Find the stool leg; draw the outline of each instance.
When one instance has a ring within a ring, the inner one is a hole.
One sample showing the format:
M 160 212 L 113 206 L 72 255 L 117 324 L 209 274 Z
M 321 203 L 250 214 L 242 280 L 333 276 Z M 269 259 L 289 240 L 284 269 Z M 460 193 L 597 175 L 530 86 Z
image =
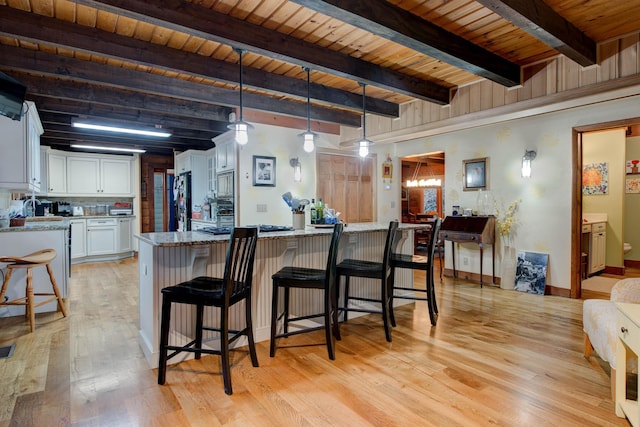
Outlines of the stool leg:
M 35 314 L 33 304 L 34 306 L 34 296 L 32 280 L 32 268 L 27 268 L 26 289 L 26 303 L 27 301 L 26 310 L 26 315 L 28 316 L 30 324 L 30 332 L 35 332 Z
M 12 273 L 13 269 L 8 266 L 7 270 L 0 294 L 0 305 L 4 305 L 4 300 L 7 289 Z
M 46 266 L 47 271 L 57 300 L 58 306 L 64 317 L 67 317 L 67 313 L 61 296 L 55 279 L 53 273 L 52 269 L 49 263 L 47 263 Z
M 276 348 L 275 347 L 275 338 L 277 327 L 278 311 L 278 294 L 279 286 L 278 282 L 274 278 L 273 282 L 272 307 L 271 321 L 270 344 L 270 357 L 274 357 Z

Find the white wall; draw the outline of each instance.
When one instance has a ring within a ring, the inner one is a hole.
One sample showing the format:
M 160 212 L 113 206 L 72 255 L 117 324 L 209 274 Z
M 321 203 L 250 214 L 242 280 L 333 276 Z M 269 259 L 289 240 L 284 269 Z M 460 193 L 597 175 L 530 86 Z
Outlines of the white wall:
M 548 284 L 561 288 L 570 288 L 571 210 L 572 127 L 623 119 L 640 117 L 640 96 L 626 98 L 568 110 L 519 119 L 393 144 L 372 147 L 378 154 L 379 164 L 389 152 L 394 159 L 394 171 L 400 171 L 400 158 L 409 155 L 437 151 L 445 151 L 445 214 L 450 214 L 452 204 L 475 208 L 477 192 L 462 192 L 462 160 L 483 157 L 489 157 L 488 177 L 489 189 L 494 199 L 506 205 L 517 199 L 521 199 L 514 242 L 517 250 L 549 253 Z M 399 177 L 394 178 L 392 190 L 385 190 L 380 184 L 378 195 L 378 218 L 381 223 L 400 217 L 399 199 L 400 187 Z M 537 151 L 537 157 L 533 162 L 531 178 L 525 179 L 520 176 L 521 159 L 526 149 Z M 479 252 L 469 245 L 466 253 L 471 259 L 470 271 L 479 272 Z M 484 271 L 491 272 L 491 257 L 484 256 Z M 497 256 L 496 273 L 500 270 Z M 451 267 L 449 257 L 446 264 Z
M 282 198 L 282 193 L 291 192 L 294 197 L 311 199 L 315 197 L 315 154 L 318 148 L 338 148 L 338 135 L 320 134 L 316 146 L 316 151 L 307 154 L 302 148 L 303 144 L 299 135 L 303 130 L 291 129 L 266 125 L 254 124 L 255 128 L 250 131 L 249 143 L 239 149 L 239 169 L 237 174 L 239 198 L 239 204 L 238 208 L 240 225 L 268 224 L 279 225 L 292 225 L 292 216 L 291 211 Z M 276 187 L 260 187 L 253 186 L 253 155 L 276 157 Z M 298 183 L 293 182 L 293 170 L 288 161 L 297 156 L 301 164 L 302 176 L 302 181 Z M 257 205 L 266 205 L 266 212 L 258 212 Z M 305 223 L 309 223 L 308 213 Z

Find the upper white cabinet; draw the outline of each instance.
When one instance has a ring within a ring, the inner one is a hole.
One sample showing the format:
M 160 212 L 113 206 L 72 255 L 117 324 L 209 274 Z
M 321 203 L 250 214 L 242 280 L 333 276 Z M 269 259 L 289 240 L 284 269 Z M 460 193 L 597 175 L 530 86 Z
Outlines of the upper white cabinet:
M 206 152 L 207 170 L 208 192 L 215 192 L 216 188 L 216 149 L 214 148 Z
M 192 168 L 192 164 L 191 160 L 192 152 L 190 150 L 175 154 L 174 160 L 174 164 L 175 174 L 178 175 L 182 173 L 191 172 Z
M 49 152 L 47 154 L 47 178 L 46 180 L 48 188 L 47 192 L 50 194 L 65 194 L 67 190 L 66 163 L 66 157 L 67 156 Z
M 213 140 L 216 145 L 216 169 L 217 173 L 226 172 L 226 171 L 235 170 L 236 166 L 236 155 L 237 145 L 234 140 L 232 132 L 228 132 L 213 139 Z
M 26 112 L 19 122 L 0 115 L 0 117 L 0 160 L 0 188 L 22 191 L 40 191 L 40 172 L 41 168 L 40 159 L 40 135 L 44 132 L 39 118 L 36 107 L 32 102 L 26 101 Z
M 115 196 L 131 196 L 132 192 L 132 160 L 129 158 L 124 158 L 117 156 L 105 156 L 75 155 L 66 156 L 67 181 L 67 194 L 80 195 Z

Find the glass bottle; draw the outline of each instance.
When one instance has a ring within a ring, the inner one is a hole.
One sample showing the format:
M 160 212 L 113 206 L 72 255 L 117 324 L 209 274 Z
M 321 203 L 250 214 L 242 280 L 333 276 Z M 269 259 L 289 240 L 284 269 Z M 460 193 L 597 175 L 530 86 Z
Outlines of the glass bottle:
M 310 206 L 310 220 L 311 224 L 316 224 L 317 219 L 316 217 L 316 213 L 315 198 L 312 198 Z

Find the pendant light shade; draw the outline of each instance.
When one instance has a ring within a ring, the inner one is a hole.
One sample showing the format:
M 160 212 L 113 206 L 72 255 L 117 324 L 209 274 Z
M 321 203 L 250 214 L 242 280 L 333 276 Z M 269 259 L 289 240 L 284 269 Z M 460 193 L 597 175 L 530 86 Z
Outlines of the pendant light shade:
M 245 51 L 241 49 L 234 49 L 239 55 L 240 74 L 239 79 L 239 115 L 238 120 L 228 125 L 228 129 L 235 131 L 235 141 L 240 145 L 244 145 L 248 143 L 248 131 L 252 126 L 248 123 L 243 121 L 243 65 L 242 58 Z
M 374 143 L 366 138 L 366 83 L 359 83 L 362 88 L 362 98 L 363 104 L 362 111 L 362 130 L 363 136 L 361 140 L 357 142 L 359 156 L 365 158 L 369 153 L 369 147 L 374 144 Z
M 317 134 L 313 133 L 310 128 L 310 69 L 306 67 L 303 67 L 307 74 L 307 131 L 299 135 L 303 138 L 304 143 L 303 148 L 305 152 L 309 153 L 313 152 L 315 145 L 315 141 Z

